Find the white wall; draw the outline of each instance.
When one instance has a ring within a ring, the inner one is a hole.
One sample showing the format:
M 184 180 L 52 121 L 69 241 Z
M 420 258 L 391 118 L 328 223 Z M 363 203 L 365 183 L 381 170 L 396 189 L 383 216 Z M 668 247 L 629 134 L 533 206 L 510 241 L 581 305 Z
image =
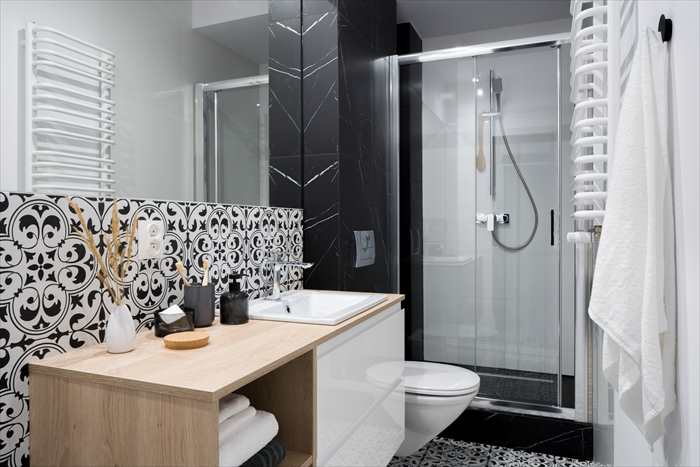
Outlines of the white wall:
M 257 67 L 239 58 L 230 51 L 192 30 L 192 10 L 190 1 L 143 1 L 137 2 L 116 0 L 14 1 L 2 0 L 0 7 L 0 190 L 23 190 L 18 174 L 23 158 L 21 151 L 22 123 L 18 117 L 22 112 L 22 46 L 18 39 L 27 21 L 54 27 L 116 52 L 117 73 L 114 97 L 117 103 L 117 133 L 113 156 L 117 162 L 117 189 L 119 194 L 137 197 L 168 199 L 193 199 L 193 83 L 200 81 L 212 81 L 257 74 Z
M 677 256 L 677 290 L 678 294 L 677 323 L 677 384 L 678 408 L 668 421 L 666 440 L 663 446 L 670 466 L 700 466 L 700 364 L 698 358 L 700 354 L 700 131 L 700 55 L 700 3 L 695 0 L 656 0 L 638 2 L 640 31 L 647 27 L 656 28 L 661 13 L 673 20 L 673 37 L 670 44 L 671 66 L 672 160 L 673 158 Z M 652 453 L 637 430 L 617 407 L 615 414 L 614 441 L 615 466 L 635 466 L 658 465 L 662 451 L 658 445 Z
M 269 7 L 268 2 L 264 0 L 197 0 L 192 2 L 191 8 L 192 16 L 192 28 L 198 28 L 260 15 L 267 15 Z

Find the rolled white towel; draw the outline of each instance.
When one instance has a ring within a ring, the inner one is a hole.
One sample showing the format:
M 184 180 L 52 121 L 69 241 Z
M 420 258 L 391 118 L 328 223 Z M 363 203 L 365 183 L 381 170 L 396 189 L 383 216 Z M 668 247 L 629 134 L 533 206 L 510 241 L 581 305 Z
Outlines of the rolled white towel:
M 219 421 L 220 423 L 242 411 L 251 405 L 248 398 L 242 395 L 232 393 L 220 400 L 219 417 Z
M 224 440 L 228 435 L 245 426 L 251 422 L 258 411 L 253 406 L 249 406 L 242 411 L 236 414 L 220 423 L 219 428 L 219 437 L 220 441 Z
M 220 436 L 219 447 L 219 465 L 223 467 L 228 467 L 239 466 L 259 451 L 277 435 L 279 427 L 277 420 L 271 413 L 263 411 L 257 411 L 252 420 L 235 430 L 228 433 L 223 439 Z

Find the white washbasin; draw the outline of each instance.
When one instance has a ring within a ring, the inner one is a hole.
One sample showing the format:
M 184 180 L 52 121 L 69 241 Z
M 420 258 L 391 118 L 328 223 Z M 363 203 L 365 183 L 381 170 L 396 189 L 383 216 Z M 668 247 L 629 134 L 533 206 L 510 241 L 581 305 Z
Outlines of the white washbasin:
M 316 324 L 334 325 L 346 320 L 360 313 L 385 300 L 386 294 L 325 291 L 316 291 L 302 290 L 283 293 L 279 301 L 264 299 L 252 301 L 249 307 L 249 318 L 254 319 L 283 321 Z

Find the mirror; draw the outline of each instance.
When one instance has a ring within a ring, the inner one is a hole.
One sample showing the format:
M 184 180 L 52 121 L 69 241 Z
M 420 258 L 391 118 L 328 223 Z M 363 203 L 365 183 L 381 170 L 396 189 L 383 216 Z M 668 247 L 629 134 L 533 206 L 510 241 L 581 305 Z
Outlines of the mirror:
M 301 151 L 300 0 L 173 0 L 154 2 L 40 0 L 29 2 L 0 2 L 0 59 L 2 74 L 2 140 L 0 190 L 213 202 L 288 207 L 301 207 Z

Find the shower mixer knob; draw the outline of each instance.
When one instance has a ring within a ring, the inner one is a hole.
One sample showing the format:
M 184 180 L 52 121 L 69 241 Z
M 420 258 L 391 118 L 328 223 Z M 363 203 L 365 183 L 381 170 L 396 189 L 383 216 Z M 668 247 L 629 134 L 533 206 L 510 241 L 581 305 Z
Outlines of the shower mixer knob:
M 510 220 L 510 214 L 506 213 L 501 213 L 503 214 L 497 214 L 495 215 L 495 219 L 496 223 L 503 224 L 509 224 Z

